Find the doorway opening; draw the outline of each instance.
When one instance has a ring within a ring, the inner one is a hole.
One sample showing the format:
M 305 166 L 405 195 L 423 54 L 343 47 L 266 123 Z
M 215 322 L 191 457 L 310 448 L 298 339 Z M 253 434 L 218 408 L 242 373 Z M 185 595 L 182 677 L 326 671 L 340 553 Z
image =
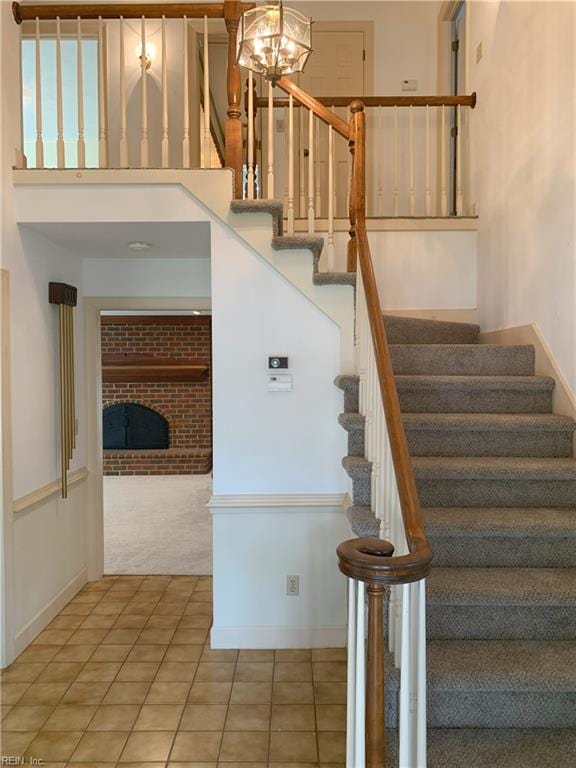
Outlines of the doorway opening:
M 211 519 L 206 506 L 211 494 L 212 438 L 211 350 L 211 315 L 197 310 L 172 312 L 131 312 L 107 311 L 100 313 L 101 381 L 100 409 L 101 413 L 104 523 L 104 574 L 119 574 L 206 575 L 211 574 Z

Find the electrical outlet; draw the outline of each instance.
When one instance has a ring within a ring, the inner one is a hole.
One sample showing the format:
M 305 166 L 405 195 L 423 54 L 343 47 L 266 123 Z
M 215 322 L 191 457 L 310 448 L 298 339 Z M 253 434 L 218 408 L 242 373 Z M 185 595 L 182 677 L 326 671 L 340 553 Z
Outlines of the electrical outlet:
M 286 578 L 286 594 L 289 596 L 299 596 L 299 575 L 288 575 Z

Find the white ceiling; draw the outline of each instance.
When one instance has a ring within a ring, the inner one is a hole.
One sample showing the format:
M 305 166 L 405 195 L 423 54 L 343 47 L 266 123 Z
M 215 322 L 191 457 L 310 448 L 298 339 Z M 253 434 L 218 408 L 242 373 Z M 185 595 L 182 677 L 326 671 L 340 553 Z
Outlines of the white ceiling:
M 22 229 L 30 229 L 82 258 L 168 258 L 201 259 L 210 257 L 210 225 L 206 222 L 123 222 L 83 223 L 50 223 L 21 224 Z M 142 251 L 132 251 L 127 244 L 135 241 L 151 243 L 152 248 Z

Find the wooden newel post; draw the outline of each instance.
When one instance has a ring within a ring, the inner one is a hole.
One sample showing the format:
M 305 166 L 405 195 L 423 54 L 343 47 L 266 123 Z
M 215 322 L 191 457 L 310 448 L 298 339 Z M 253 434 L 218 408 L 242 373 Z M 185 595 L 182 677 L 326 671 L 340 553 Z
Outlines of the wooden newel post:
M 367 538 L 349 540 L 341 544 L 337 549 L 340 571 L 350 578 L 365 582 L 368 607 L 368 633 L 366 649 L 366 764 L 368 768 L 386 768 L 385 713 L 384 648 L 383 621 L 383 601 L 389 576 L 383 566 L 394 553 L 394 546 L 387 541 Z
M 350 227 L 349 232 L 350 239 L 347 248 L 347 272 L 357 272 L 357 247 L 356 226 L 358 214 L 364 215 L 365 187 L 365 171 L 363 165 L 365 161 L 365 124 L 364 103 L 359 100 L 355 100 L 351 103 L 350 134 L 349 147 L 352 158 L 352 167 L 350 187 L 349 208 Z
M 234 187 L 234 198 L 242 198 L 243 139 L 241 115 L 241 83 L 240 68 L 237 62 L 236 39 L 241 13 L 241 3 L 236 0 L 224 0 L 224 15 L 228 36 L 227 91 L 228 105 L 225 129 L 225 165 L 235 170 Z

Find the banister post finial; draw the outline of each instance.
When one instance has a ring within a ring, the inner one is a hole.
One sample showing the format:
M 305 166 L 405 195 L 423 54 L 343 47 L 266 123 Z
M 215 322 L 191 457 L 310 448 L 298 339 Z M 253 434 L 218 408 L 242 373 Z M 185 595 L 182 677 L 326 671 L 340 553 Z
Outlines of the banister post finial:
M 353 114 L 364 111 L 365 107 L 364 103 L 359 99 L 356 99 L 351 102 L 350 106 L 350 110 L 352 114 Z
M 18 2 L 13 2 L 12 5 L 12 10 L 14 19 L 17 24 L 21 24 L 22 23 L 22 19 L 20 13 L 20 6 Z

